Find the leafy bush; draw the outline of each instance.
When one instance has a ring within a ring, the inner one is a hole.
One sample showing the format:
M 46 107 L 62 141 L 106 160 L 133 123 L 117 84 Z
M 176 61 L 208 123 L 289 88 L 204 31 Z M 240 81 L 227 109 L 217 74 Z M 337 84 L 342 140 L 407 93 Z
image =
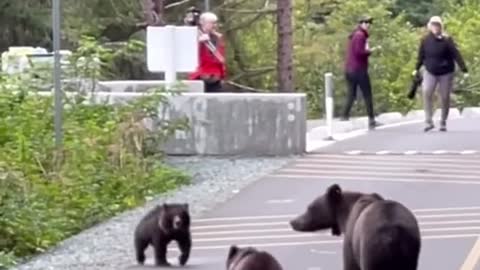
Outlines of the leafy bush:
M 458 107 L 480 106 L 480 59 L 478 52 L 480 49 L 480 45 L 474 37 L 478 36 L 480 33 L 480 15 L 478 11 L 480 7 L 480 1 L 466 0 L 461 5 L 453 1 L 448 9 L 449 12 L 445 14 L 445 21 L 447 33 L 453 37 L 463 56 L 469 70 L 470 77 L 464 81 L 462 80 L 458 81 L 456 101 Z
M 15 76 L 0 76 L 0 268 L 13 263 L 20 257 L 25 257 L 43 251 L 64 239 L 117 213 L 144 203 L 147 198 L 189 182 L 188 176 L 163 164 L 160 155 L 148 155 L 146 142 L 153 139 L 160 143 L 176 130 L 185 128 L 185 122 L 159 121 L 162 129 L 154 134 L 143 127 L 142 120 L 146 117 L 155 117 L 159 105 L 168 106 L 164 92 L 157 90 L 133 102 L 124 105 L 92 104 L 83 93 L 75 93 L 65 100 L 63 149 L 57 150 L 54 143 L 53 122 L 53 97 L 40 92 L 46 82 L 38 79 L 38 69 Z M 97 57 L 100 64 L 96 68 L 108 67 L 109 58 L 104 56 L 111 51 L 87 44 L 88 48 L 82 47 L 74 54 L 77 60 L 82 51 L 88 51 L 82 61 L 89 62 L 91 57 Z M 87 70 L 88 76 L 101 77 L 101 72 Z M 102 52 L 97 55 L 91 51 Z

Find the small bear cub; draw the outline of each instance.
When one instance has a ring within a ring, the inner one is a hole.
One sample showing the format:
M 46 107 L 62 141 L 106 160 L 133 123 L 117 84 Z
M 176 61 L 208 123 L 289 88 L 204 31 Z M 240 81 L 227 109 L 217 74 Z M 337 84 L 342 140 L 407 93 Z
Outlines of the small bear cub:
M 181 266 L 184 266 L 188 261 L 192 245 L 190 227 L 189 204 L 169 204 L 165 203 L 155 207 L 144 216 L 137 226 L 134 233 L 134 242 L 136 253 L 136 259 L 138 263 L 143 265 L 145 261 L 145 250 L 149 245 L 153 246 L 154 250 L 155 266 L 171 266 L 167 259 L 167 246 L 172 240 L 176 241 L 181 252 L 181 254 L 178 259 Z

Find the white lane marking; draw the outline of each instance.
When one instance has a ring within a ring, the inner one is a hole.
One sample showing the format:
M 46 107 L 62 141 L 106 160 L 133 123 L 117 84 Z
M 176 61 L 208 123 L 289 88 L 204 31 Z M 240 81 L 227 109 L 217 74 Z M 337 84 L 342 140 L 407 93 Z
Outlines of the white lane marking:
M 277 229 L 280 231 L 285 229 L 286 228 L 291 230 L 288 225 L 288 221 L 287 220 L 280 222 L 271 222 L 249 223 L 225 224 L 217 225 L 197 226 L 191 228 L 194 234 L 198 234 L 198 231 L 215 229 L 223 229 L 251 227 L 257 227 L 286 226 L 282 229 Z M 419 221 L 420 226 L 424 226 L 429 225 L 429 226 L 438 225 L 469 224 L 473 224 L 480 223 L 480 220 L 458 220 L 454 221 Z M 248 231 L 264 232 L 268 232 L 270 230 L 256 229 L 251 230 L 241 230 L 225 231 L 221 231 L 228 235 L 228 232 L 233 234 L 237 232 Z M 420 220 L 424 219 L 422 217 L 417 215 Z M 271 230 L 277 230 L 276 228 Z
M 284 236 L 289 237 L 296 236 L 303 237 L 298 235 L 300 234 L 294 232 L 292 228 L 288 227 L 285 227 L 281 229 L 265 229 L 243 230 L 220 231 L 200 232 L 193 232 L 193 236 L 198 236 L 197 240 L 210 241 L 242 240 L 243 239 L 263 239 L 263 237 L 280 238 Z M 419 222 L 420 227 L 422 232 L 433 232 L 468 231 L 475 231 L 480 230 L 480 226 L 463 226 L 464 224 L 468 224 L 470 222 L 462 222 L 462 226 L 458 227 L 431 227 L 428 228 L 424 225 L 440 225 L 447 222 Z M 237 237 L 216 238 L 212 238 L 200 237 L 203 236 L 219 236 L 224 235 L 247 234 L 255 234 L 258 233 L 265 234 L 261 236 L 251 236 L 245 237 L 241 236 Z M 317 232 L 319 233 L 301 234 L 303 235 L 319 237 L 330 236 L 330 234 L 325 232 Z M 282 234 L 278 235 L 264 235 L 269 233 L 287 233 L 286 235 Z M 279 225 L 285 225 L 284 223 Z
M 418 213 L 421 212 L 432 212 L 451 211 L 461 211 L 476 210 L 480 210 L 480 206 L 469 206 L 465 207 L 455 207 L 437 208 L 427 208 L 415 209 L 412 211 Z
M 432 155 L 430 154 L 439 155 L 472 155 L 477 153 L 478 152 L 474 150 L 454 151 L 441 150 L 421 151 L 417 150 L 397 151 L 386 150 L 374 151 L 348 150 L 350 151 L 343 151 L 343 154 L 352 155 L 358 155 L 364 153 L 362 154 L 369 155 Z
M 265 243 L 245 243 L 241 245 L 243 246 L 268 247 L 280 247 L 303 246 L 310 245 L 333 244 L 341 244 L 343 240 L 328 240 L 314 241 L 292 242 Z M 436 240 L 451 239 L 468 238 L 479 237 L 480 234 L 453 234 L 451 235 L 436 235 L 422 236 L 422 240 Z M 225 250 L 230 248 L 230 244 L 226 245 L 202 246 L 193 246 L 192 249 L 195 250 L 218 250 L 216 249 Z M 179 250 L 176 248 L 169 248 L 169 250 L 175 251 Z
M 474 270 L 480 259 L 480 236 L 476 241 L 470 252 L 467 257 L 460 269 L 461 270 Z
M 223 217 L 214 218 L 210 218 L 196 219 L 193 223 L 211 222 L 234 221 L 256 220 L 275 219 L 285 219 L 285 223 L 289 219 L 294 217 L 299 214 L 283 214 L 281 215 L 269 215 L 247 216 Z M 430 212 L 453 211 L 459 211 L 478 210 L 478 207 L 461 207 L 457 208 L 438 208 L 426 209 L 428 208 L 420 209 L 413 209 L 412 211 L 415 213 L 426 213 Z M 452 217 L 480 216 L 480 212 L 475 213 L 462 213 L 426 215 L 416 215 L 419 219 L 426 218 Z M 265 226 L 272 225 L 276 225 L 270 222 L 261 222 L 257 223 L 237 224 L 227 224 L 230 225 L 239 225 L 250 226 L 247 224 L 265 224 Z M 217 228 L 213 226 L 222 226 L 220 225 L 208 225 L 206 226 L 192 226 L 195 228 L 204 228 L 202 227 Z
M 193 235 L 198 236 L 219 235 L 223 235 L 244 234 L 249 234 L 260 233 L 264 234 L 266 233 L 287 232 L 291 232 L 292 230 L 293 229 L 284 225 L 288 225 L 284 221 L 276 225 L 282 225 L 286 227 L 279 229 L 271 229 L 273 228 L 265 229 L 259 229 L 243 230 L 239 230 L 219 231 L 199 232 L 193 232 Z
M 480 177 L 477 175 L 447 175 L 439 173 L 421 172 L 405 172 L 375 171 L 351 171 L 347 170 L 343 171 L 321 171 L 314 169 L 293 169 L 288 168 L 277 170 L 272 176 L 283 174 L 299 175 L 303 175 L 305 174 L 320 177 L 341 176 L 349 176 L 361 178 L 362 176 L 367 177 L 371 176 L 380 177 L 388 177 L 392 179 L 407 177 L 414 177 L 423 178 L 430 177 L 436 180 L 440 179 L 444 179 L 448 180 L 453 179 L 478 180 L 480 184 Z
M 465 151 L 461 151 L 460 154 L 463 155 L 475 154 L 478 152 L 474 150 L 463 150 Z
M 315 181 L 315 180 L 324 179 L 328 178 L 329 181 L 338 180 L 347 181 L 368 182 L 366 181 L 379 182 L 402 182 L 411 183 L 434 184 L 438 183 L 447 184 L 451 184 L 474 185 L 480 185 L 480 181 L 472 181 L 464 180 L 466 181 L 448 180 L 424 179 L 402 179 L 400 178 L 396 179 L 374 178 L 372 175 L 368 178 L 357 179 L 353 179 L 352 176 L 347 177 L 331 176 L 326 177 L 324 176 L 304 175 L 296 174 L 294 175 L 282 174 L 269 175 L 268 178 L 275 178 L 279 180 L 279 181 L 284 180 L 298 180 L 300 179 L 305 180 L 307 179 Z
M 448 155 L 442 156 L 432 157 L 421 155 L 417 155 L 409 157 L 408 158 L 402 155 L 394 155 L 386 157 L 380 157 L 376 155 L 365 155 L 361 157 L 338 154 L 326 154 L 309 154 L 303 157 L 296 159 L 295 162 L 308 161 L 317 161 L 332 160 L 333 162 L 350 161 L 384 161 L 386 160 L 391 162 L 398 161 L 421 162 L 430 162 L 435 164 L 442 163 L 450 164 L 453 163 L 462 163 L 475 164 L 480 165 L 480 159 L 471 159 L 471 157 L 467 157 L 459 158 L 459 155 Z
M 346 151 L 345 153 L 349 155 L 358 155 L 362 153 L 362 151 L 360 150 L 354 150 L 350 151 Z
M 264 227 L 277 226 L 281 225 L 283 226 L 288 225 L 288 223 L 286 219 L 285 221 L 279 222 L 254 222 L 234 224 L 230 224 L 210 225 L 196 226 L 192 226 L 192 231 L 201 230 L 220 229 L 225 228 L 229 228 L 242 227 L 240 228 L 247 227 Z M 294 216 L 290 216 L 287 218 L 291 218 Z
M 277 239 L 306 238 L 310 238 L 314 237 L 319 238 L 325 238 L 323 237 L 331 238 L 331 235 L 324 233 L 300 233 L 296 232 L 292 229 L 291 229 L 285 233 L 278 234 L 262 235 L 242 235 L 226 237 L 195 237 L 195 243 L 216 242 L 232 242 L 248 240 L 264 240 L 268 239 L 272 240 Z M 442 233 L 455 232 L 476 232 L 480 234 L 480 226 L 472 226 L 470 227 L 453 227 L 431 228 L 420 228 L 421 233 L 426 233 L 433 232 L 438 234 Z M 195 233 L 192 235 L 197 236 Z
M 285 204 L 292 203 L 295 201 L 292 199 L 270 199 L 272 200 L 267 200 L 266 203 L 269 204 Z
M 465 225 L 466 224 L 480 224 L 480 220 L 476 219 L 472 220 L 460 220 L 442 221 L 430 221 L 420 222 L 418 223 L 422 226 L 430 225 L 446 225 L 461 224 Z
M 319 254 L 337 254 L 337 252 L 333 251 L 320 250 L 314 249 L 310 249 L 311 254 L 312 253 Z
M 193 234 L 198 236 L 217 235 L 226 235 L 248 233 L 257 233 L 280 232 L 290 232 L 292 229 L 288 226 L 287 222 L 270 222 L 268 223 L 254 223 L 232 224 L 217 225 L 209 226 L 203 226 L 199 228 L 192 227 Z M 469 225 L 480 224 L 480 219 L 474 219 L 472 220 L 458 220 L 436 221 L 420 221 L 418 225 L 422 226 L 453 225 Z M 267 227 L 268 225 L 269 229 L 255 229 L 231 230 L 223 231 L 225 230 L 211 232 L 211 231 L 204 232 L 203 230 L 214 229 L 228 229 L 238 227 L 242 228 L 247 227 Z M 278 229 L 272 229 L 271 226 L 278 226 L 283 227 Z
M 379 167 L 384 168 L 391 169 L 392 167 L 398 169 L 406 169 L 411 170 L 420 167 L 427 167 L 430 169 L 463 169 L 461 170 L 470 169 L 480 169 L 480 164 L 470 164 L 472 165 L 464 164 L 443 164 L 440 162 L 436 163 L 423 162 L 419 160 L 413 160 L 410 162 L 406 162 L 401 160 L 393 161 L 384 160 L 384 162 L 380 161 L 364 161 L 360 160 L 356 161 L 342 160 L 330 160 L 326 159 L 324 160 L 317 160 L 297 161 L 291 164 L 293 165 L 284 168 L 296 167 L 300 165 L 319 167 L 322 166 L 331 166 L 336 167 L 347 166 L 347 167 L 351 166 L 372 167 Z
M 402 173 L 406 171 L 417 172 L 420 170 L 424 170 L 433 171 L 436 173 L 443 173 L 441 174 L 456 176 L 462 174 L 480 174 L 480 167 L 466 166 L 461 169 L 452 168 L 444 166 L 439 166 L 438 168 L 427 166 L 420 166 L 416 164 L 410 164 L 407 169 L 403 166 L 397 166 L 397 164 L 390 166 L 380 166 L 377 164 L 370 164 L 360 165 L 356 166 L 355 164 L 349 165 L 351 164 L 314 164 L 303 164 L 299 163 L 288 167 L 288 169 L 298 169 L 315 170 L 320 173 L 331 171 L 337 172 L 340 170 L 348 170 L 379 171 L 397 172 Z

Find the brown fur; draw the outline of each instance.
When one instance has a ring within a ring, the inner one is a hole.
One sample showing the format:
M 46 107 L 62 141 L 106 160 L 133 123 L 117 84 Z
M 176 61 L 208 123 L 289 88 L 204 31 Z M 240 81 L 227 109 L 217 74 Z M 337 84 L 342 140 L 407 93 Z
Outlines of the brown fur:
M 136 252 L 136 259 L 139 264 L 144 264 L 146 258 L 144 252 L 146 248 L 151 244 L 154 248 L 155 264 L 158 266 L 170 266 L 166 258 L 168 244 L 173 240 L 177 242 L 181 253 L 178 259 L 180 265 L 185 265 L 188 260 L 192 246 L 190 228 L 190 220 L 188 204 L 164 204 L 153 209 L 138 223 L 134 235 L 134 241 Z
M 229 270 L 282 270 L 282 268 L 278 261 L 270 254 L 264 251 L 260 251 L 252 247 L 248 247 L 242 248 L 232 245 L 229 250 L 227 258 L 226 269 Z
M 417 220 L 411 211 L 397 201 L 387 200 L 375 193 L 368 194 L 357 192 L 342 191 L 339 185 L 334 184 L 327 189 L 326 193 L 313 201 L 308 207 L 307 211 L 289 222 L 295 231 L 310 232 L 327 229 L 331 229 L 334 236 L 344 235 L 343 250 L 344 270 L 416 270 L 421 246 L 420 232 Z

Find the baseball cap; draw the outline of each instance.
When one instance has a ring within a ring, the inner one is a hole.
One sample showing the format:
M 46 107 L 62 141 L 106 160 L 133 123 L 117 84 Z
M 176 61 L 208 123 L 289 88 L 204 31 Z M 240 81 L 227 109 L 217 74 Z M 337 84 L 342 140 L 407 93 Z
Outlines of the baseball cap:
M 373 18 L 371 16 L 365 15 L 363 16 L 361 16 L 358 21 L 358 23 L 371 23 L 369 24 L 373 23 Z

